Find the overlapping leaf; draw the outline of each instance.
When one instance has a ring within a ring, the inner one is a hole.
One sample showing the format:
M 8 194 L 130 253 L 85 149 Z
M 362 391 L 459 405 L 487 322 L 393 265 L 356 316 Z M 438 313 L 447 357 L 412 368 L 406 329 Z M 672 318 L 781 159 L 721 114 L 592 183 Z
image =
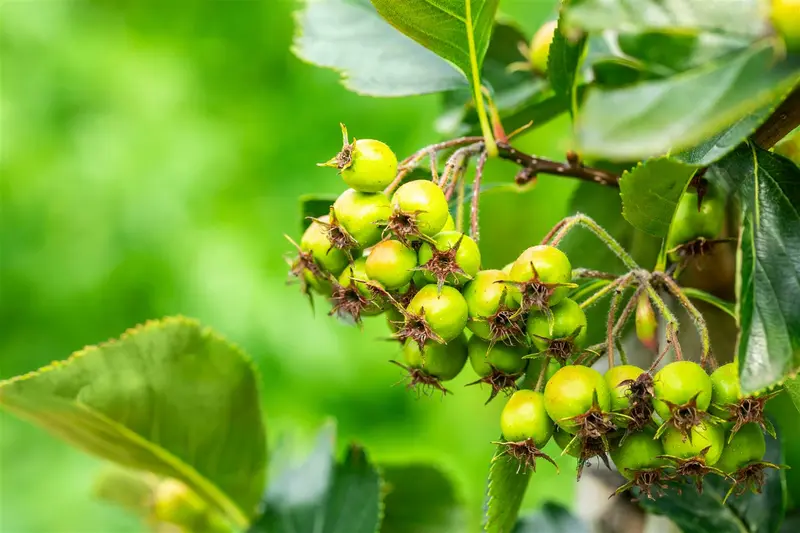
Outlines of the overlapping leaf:
M 515 526 L 522 501 L 532 473 L 529 469 L 520 468 L 518 462 L 502 452 L 499 446 L 491 462 L 485 508 L 485 521 L 484 528 L 487 533 L 509 533 Z

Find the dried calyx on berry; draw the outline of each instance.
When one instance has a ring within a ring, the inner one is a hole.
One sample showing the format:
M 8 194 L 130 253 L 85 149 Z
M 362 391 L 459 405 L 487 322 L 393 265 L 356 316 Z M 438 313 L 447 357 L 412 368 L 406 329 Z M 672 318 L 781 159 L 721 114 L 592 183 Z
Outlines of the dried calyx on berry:
M 516 392 L 511 396 L 501 412 L 501 428 L 504 441 L 496 443 L 504 447 L 504 453 L 508 455 L 517 461 L 520 469 L 530 469 L 536 472 L 536 460 L 542 458 L 557 467 L 556 462 L 541 450 L 552 437 L 554 426 L 544 407 L 544 399 L 542 393 L 529 390 L 521 390 Z
M 654 384 L 652 376 L 642 369 L 633 365 L 618 365 L 611 368 L 605 373 L 604 377 L 611 391 L 612 405 L 612 412 L 624 415 L 614 420 L 621 427 L 627 428 L 629 432 L 635 432 L 653 424 L 652 417 L 654 410 L 652 403 L 654 392 Z
M 780 391 L 747 396 L 741 395 L 738 373 L 738 366 L 735 362 L 721 366 L 711 374 L 712 392 L 712 398 L 710 412 L 714 415 L 733 424 L 729 438 L 731 440 L 743 426 L 751 423 L 756 424 L 775 439 L 776 435 L 774 427 L 765 415 L 765 408 L 766 402 L 777 395 Z
M 653 403 L 656 411 L 664 422 L 658 433 L 659 437 L 669 427 L 676 429 L 684 438 L 688 438 L 693 428 L 702 423 L 714 419 L 707 412 L 711 402 L 712 390 L 711 379 L 702 367 L 696 363 L 689 361 L 676 361 L 665 366 L 655 375 L 653 388 L 654 396 Z
M 474 335 L 469 339 L 468 346 L 469 361 L 479 379 L 468 385 L 487 384 L 491 387 L 490 395 L 486 403 L 488 403 L 500 392 L 510 393 L 517 389 L 517 380 L 523 375 L 528 361 L 522 358 L 526 352 L 524 347 L 499 344 L 493 344 Z
M 567 297 L 570 289 L 577 286 L 571 282 L 572 268 L 568 258 L 563 252 L 552 246 L 538 245 L 526 249 L 514 263 L 509 274 L 508 285 L 513 289 L 511 293 L 516 302 L 520 304 L 522 311 L 526 312 L 531 309 L 544 309 L 557 304 Z
M 451 231 L 437 233 L 433 238 L 433 243 L 423 242 L 418 250 L 419 268 L 428 283 L 436 283 L 439 288 L 446 284 L 453 286 L 462 286 L 476 275 L 480 267 L 481 257 L 477 243 L 471 238 L 459 232 Z
M 468 328 L 477 336 L 494 344 L 500 342 L 511 345 L 527 343 L 524 314 L 519 311 L 519 303 L 509 294 L 510 288 L 505 283 L 508 279 L 508 274 L 500 270 L 482 270 L 477 273 L 472 280 L 464 287 L 463 294 L 468 305 L 469 317 Z
M 340 152 L 328 161 L 318 165 L 337 168 L 342 178 L 348 186 L 360 192 L 373 193 L 381 191 L 391 184 L 397 173 L 398 164 L 396 156 L 386 144 L 380 141 L 369 139 L 364 139 L 349 141 L 347 130 L 345 126 L 341 124 L 343 140 L 343 146 Z
M 432 242 L 431 238 L 441 231 L 447 222 L 449 216 L 448 203 L 442 190 L 434 182 L 426 180 L 415 180 L 402 185 L 396 190 L 391 199 L 392 212 L 389 216 L 385 230 L 385 234 L 391 234 L 408 246 L 420 240 Z
M 445 394 L 449 392 L 442 383 L 454 379 L 460 372 L 466 363 L 467 355 L 467 342 L 466 337 L 463 333 L 445 344 L 430 340 L 421 347 L 412 339 L 406 339 L 403 348 L 403 363 L 391 361 L 406 371 L 407 387 L 416 390 L 420 394 L 428 395 L 437 390 Z
M 555 305 L 540 311 L 532 311 L 527 321 L 527 332 L 531 343 L 543 354 L 549 355 L 563 365 L 574 355 L 580 352 L 585 346 L 587 331 L 587 321 L 585 313 L 578 304 L 569 298 L 565 298 Z

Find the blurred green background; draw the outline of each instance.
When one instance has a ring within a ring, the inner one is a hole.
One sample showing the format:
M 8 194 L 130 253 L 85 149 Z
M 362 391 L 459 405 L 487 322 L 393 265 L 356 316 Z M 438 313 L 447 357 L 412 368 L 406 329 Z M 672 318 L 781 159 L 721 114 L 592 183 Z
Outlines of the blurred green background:
M 379 462 L 433 461 L 450 474 L 477 522 L 502 401 L 483 406 L 488 391 L 460 386 L 475 379 L 468 368 L 453 385 L 453 397 L 418 398 L 394 383 L 401 377 L 397 368 L 386 362 L 397 355 L 382 318 L 372 319 L 361 332 L 330 319 L 320 301 L 315 316 L 296 286 L 286 286 L 285 233 L 299 238 L 299 194 L 336 193 L 345 187 L 332 170 L 315 167 L 340 148 L 339 121 L 345 122 L 353 136 L 383 139 L 401 156 L 439 139 L 432 126 L 440 108 L 438 96 L 381 100 L 352 95 L 338 84 L 338 74 L 303 64 L 290 53 L 293 2 L 22 2 L 4 2 L 0 8 L 1 224 L 0 378 L 30 371 L 90 344 L 104 341 L 149 318 L 180 314 L 196 317 L 244 347 L 254 357 L 261 374 L 270 441 L 287 434 L 302 440 L 329 416 L 337 418 L 341 436 L 362 442 Z M 91 481 L 104 465 L 26 423 L 0 412 L 0 531 L 12 533 L 141 531 L 136 519 L 91 498 Z M 499 267 L 537 240 L 565 213 L 574 184 L 545 176 L 529 194 L 485 197 L 481 244 L 485 267 Z M 520 139 L 520 146 L 541 155 L 559 157 L 569 148 L 569 122 L 561 119 Z M 543 464 L 525 505 L 534 506 L 549 498 L 571 503 L 573 478 Z M 553 11 L 554 1 L 501 0 L 501 10 L 520 20 L 529 36 Z M 488 180 L 511 181 L 515 168 L 493 160 L 487 171 Z

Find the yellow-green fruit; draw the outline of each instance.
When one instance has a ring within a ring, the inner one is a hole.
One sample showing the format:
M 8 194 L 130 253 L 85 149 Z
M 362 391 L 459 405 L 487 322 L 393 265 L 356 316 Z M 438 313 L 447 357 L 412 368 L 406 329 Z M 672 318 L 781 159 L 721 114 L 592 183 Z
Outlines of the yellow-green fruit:
M 788 49 L 794 53 L 800 52 L 800 0 L 772 0 L 771 13 L 771 19 L 775 28 L 785 41 Z
M 674 217 L 668 233 L 666 247 L 670 250 L 682 245 L 700 238 L 709 239 L 717 238 L 723 230 L 725 218 L 725 199 L 719 192 L 712 189 L 703 196 L 700 209 L 698 211 L 698 191 L 689 189 L 683 194 L 676 209 Z M 675 263 L 681 259 L 676 252 L 671 252 L 668 257 Z
M 530 61 L 534 69 L 541 73 L 546 73 L 550 48 L 557 26 L 557 21 L 548 21 L 535 33 L 530 46 Z
M 453 218 L 449 213 L 448 216 L 444 226 L 443 227 L 440 231 L 443 232 L 452 231 L 456 231 L 456 228 L 455 223 Z
M 622 385 L 620 384 L 627 381 L 634 381 L 646 371 L 634 365 L 617 365 L 608 370 L 604 376 L 611 392 L 611 410 L 617 412 L 623 412 L 629 408 L 629 398 L 630 384 Z
M 325 271 L 337 276 L 340 274 L 348 263 L 348 259 L 345 253 L 341 250 L 333 247 L 327 235 L 327 229 L 323 224 L 313 221 L 304 233 L 301 239 L 300 246 L 302 250 L 310 252 L 319 266 Z M 329 218 L 327 215 L 320 218 L 321 222 L 329 222 Z
M 517 374 L 522 372 L 527 364 L 527 360 L 522 358 L 525 354 L 524 348 L 517 346 L 509 346 L 499 342 L 491 346 L 489 342 L 474 335 L 468 340 L 468 352 L 471 365 L 479 377 L 486 377 L 495 369 L 506 374 Z
M 666 420 L 671 417 L 671 411 L 668 402 L 676 406 L 685 405 L 696 397 L 696 409 L 700 411 L 707 411 L 711 402 L 712 390 L 711 379 L 701 366 L 691 361 L 677 361 L 667 365 L 654 376 L 654 397 L 653 404 L 656 411 L 662 419 Z
M 400 289 L 411 281 L 415 269 L 417 265 L 417 254 L 397 240 L 387 240 L 379 243 L 372 248 L 366 259 L 365 269 L 369 279 L 379 282 L 388 290 Z
M 358 139 L 351 144 L 351 164 L 340 172 L 342 178 L 349 187 L 361 192 L 379 192 L 391 184 L 397 173 L 397 158 L 391 149 L 383 142 L 370 139 Z
M 463 284 L 476 275 L 480 267 L 481 259 L 480 251 L 476 242 L 471 238 L 459 232 L 452 231 L 437 233 L 433 238 L 437 250 L 443 252 L 449 251 L 458 246 L 455 255 L 455 263 L 466 275 L 456 274 L 458 275 L 449 274 L 444 281 L 448 284 L 458 286 Z M 433 249 L 431 244 L 424 242 L 418 252 L 419 263 L 423 268 L 433 257 Z M 425 279 L 430 283 L 434 283 L 438 281 L 431 271 L 427 269 L 423 271 Z
M 468 316 L 467 304 L 460 292 L 452 287 L 444 286 L 440 292 L 436 285 L 431 284 L 424 287 L 418 291 L 407 306 L 407 311 L 413 315 L 422 316 L 433 331 L 441 337 L 446 343 L 460 335 L 466 327 Z
M 721 456 L 715 466 L 726 473 L 731 474 L 750 463 L 762 461 L 766 452 L 766 443 L 764 435 L 759 425 L 753 423 L 749 423 L 742 426 L 729 442 L 725 446 Z
M 361 257 L 355 260 L 351 265 L 347 266 L 339 277 L 338 281 L 341 286 L 348 287 L 352 283 L 363 297 L 371 302 L 360 312 L 366 316 L 373 316 L 378 315 L 383 311 L 379 305 L 374 301 L 374 296 L 367 285 L 368 277 L 366 270 L 366 258 Z M 372 283 L 378 284 L 373 281 Z
M 720 426 L 704 422 L 692 427 L 690 434 L 688 438 L 681 431 L 670 425 L 661 437 L 665 454 L 683 459 L 688 459 L 700 456 L 702 451 L 708 448 L 704 458 L 707 466 L 713 466 L 720 459 L 724 446 L 724 431 Z
M 572 266 L 567 256 L 555 247 L 544 245 L 538 245 L 526 249 L 513 264 L 509 277 L 512 281 L 521 282 L 527 282 L 535 279 L 544 284 L 571 283 Z M 567 297 L 570 287 L 555 287 L 547 302 L 551 306 L 555 305 Z M 518 289 L 511 293 L 517 301 L 521 303 L 522 295 Z
M 585 366 L 575 365 L 570 365 L 559 369 L 547 383 L 544 390 L 545 402 L 545 407 L 549 415 L 561 428 L 570 433 L 574 433 L 579 429 L 574 417 L 584 414 L 594 407 L 593 401 L 596 397 L 598 408 L 604 412 L 609 412 L 611 403 L 610 392 L 603 376 L 593 369 Z
M 365 248 L 373 245 L 381 239 L 382 231 L 382 226 L 389 218 L 391 211 L 388 197 L 382 193 L 367 193 L 359 192 L 354 189 L 348 189 L 337 198 L 333 205 L 336 220 L 358 244 L 358 248 Z
M 422 370 L 427 374 L 437 378 L 441 381 L 448 381 L 456 377 L 464 366 L 467 358 L 467 347 L 466 336 L 462 334 L 450 340 L 446 345 L 433 341 L 426 342 L 421 352 L 418 345 L 413 339 L 406 339 L 403 350 L 404 361 L 409 368 Z
M 392 196 L 391 203 L 394 210 L 398 210 L 413 216 L 419 230 L 422 234 L 433 237 L 443 229 L 449 215 L 448 204 L 443 192 L 435 183 L 429 180 L 416 180 L 401 185 Z
M 587 318 L 581 307 L 571 299 L 566 298 L 549 310 L 552 320 L 543 311 L 531 311 L 527 323 L 528 336 L 535 347 L 541 351 L 547 350 L 552 340 L 565 339 L 576 335 L 572 339 L 574 344 L 578 351 L 584 347 L 587 333 Z
M 501 430 L 506 441 L 513 442 L 518 442 L 533 438 L 534 445 L 538 448 L 543 447 L 549 440 L 553 433 L 553 423 L 545 411 L 542 393 L 529 390 L 519 390 L 514 393 L 504 407 L 501 413 Z
M 511 309 L 517 309 L 520 305 L 510 297 L 508 284 L 503 283 L 508 280 L 508 276 L 500 270 L 483 270 L 478 272 L 470 282 L 464 287 L 463 294 L 468 306 L 470 320 L 468 324 L 469 329 L 476 335 L 487 340 L 491 339 L 490 325 L 486 319 L 496 314 L 502 304 Z
M 660 441 L 654 438 L 654 432 L 646 429 L 639 432 L 628 435 L 622 442 L 620 446 L 613 447 L 610 453 L 611 457 L 620 473 L 628 479 L 633 479 L 635 471 L 648 470 L 664 466 L 666 461 L 657 457 L 664 454 L 663 447 Z
M 724 419 L 729 418 L 731 414 L 726 407 L 732 404 L 736 404 L 741 398 L 740 386 L 738 372 L 738 365 L 735 363 L 729 363 L 720 367 L 712 373 L 710 377 L 712 385 L 712 404 L 709 410 L 714 415 Z

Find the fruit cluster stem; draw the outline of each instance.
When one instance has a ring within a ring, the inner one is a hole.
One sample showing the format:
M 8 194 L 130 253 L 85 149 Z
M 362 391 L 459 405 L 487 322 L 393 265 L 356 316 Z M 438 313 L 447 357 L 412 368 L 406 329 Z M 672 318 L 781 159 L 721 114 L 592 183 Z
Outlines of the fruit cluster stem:
M 481 181 L 488 155 L 488 151 L 482 151 L 477 163 L 476 168 L 472 191 L 471 208 L 470 216 L 471 224 L 471 236 L 475 242 L 479 242 L 479 203 L 481 187 Z
M 542 173 L 575 178 L 605 186 L 619 187 L 619 176 L 613 173 L 583 165 L 578 157 L 569 157 L 568 163 L 561 163 L 524 153 L 505 142 L 497 142 L 498 156 L 511 161 L 531 171 L 521 174 L 517 181 L 517 185 L 523 185 L 534 179 L 538 173 Z

